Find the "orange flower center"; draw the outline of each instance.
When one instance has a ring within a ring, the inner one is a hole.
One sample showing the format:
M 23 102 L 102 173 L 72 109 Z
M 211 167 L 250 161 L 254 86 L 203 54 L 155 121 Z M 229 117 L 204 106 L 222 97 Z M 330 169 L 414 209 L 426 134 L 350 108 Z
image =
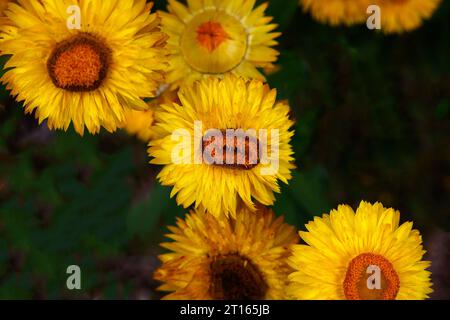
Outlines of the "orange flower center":
M 99 88 L 107 73 L 110 62 L 110 51 L 101 41 L 86 33 L 82 33 L 58 44 L 51 54 L 47 64 L 49 74 L 54 84 L 59 88 L 74 92 L 91 91 Z
M 343 285 L 345 295 L 348 300 L 393 300 L 396 298 L 400 285 L 400 280 L 391 263 L 381 255 L 365 253 L 357 256 L 349 263 Z
M 220 130 L 221 135 L 209 134 L 205 135 L 202 139 L 202 150 L 205 162 L 212 165 L 230 168 L 232 169 L 249 170 L 255 167 L 260 163 L 259 150 L 259 140 L 255 137 L 248 135 L 242 130 L 232 130 L 233 133 L 227 136 L 227 130 Z
M 222 43 L 229 39 L 229 35 L 225 31 L 220 23 L 211 21 L 209 21 L 200 25 L 197 31 L 197 41 L 205 48 L 210 52 L 212 52 L 218 48 Z
M 182 56 L 187 64 L 194 70 L 203 74 L 221 74 L 229 72 L 238 67 L 246 57 L 249 40 L 248 31 L 243 24 L 242 21 L 222 10 L 211 9 L 197 14 L 187 22 L 180 39 L 180 49 Z
M 267 291 L 267 285 L 262 275 L 256 266 L 248 259 L 237 254 L 229 254 L 231 255 L 219 256 L 214 258 L 210 265 L 211 284 L 209 289 L 211 297 L 216 300 L 259 300 L 264 299 Z

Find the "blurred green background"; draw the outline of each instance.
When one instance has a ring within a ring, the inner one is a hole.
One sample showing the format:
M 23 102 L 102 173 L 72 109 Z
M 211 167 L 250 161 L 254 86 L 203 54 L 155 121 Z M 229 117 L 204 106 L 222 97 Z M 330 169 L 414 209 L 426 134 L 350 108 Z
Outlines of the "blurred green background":
M 450 2 L 445 1 L 435 15 L 417 31 L 399 36 L 388 36 L 368 30 L 365 26 L 334 28 L 315 22 L 297 6 L 297 0 L 271 0 L 268 13 L 274 17 L 283 33 L 280 43 L 279 71 L 268 78 L 271 86 L 278 88 L 280 99 L 289 99 L 294 117 L 297 121 L 294 145 L 298 168 L 289 186 L 284 186 L 275 206 L 276 213 L 285 215 L 288 222 L 302 229 L 307 221 L 343 203 L 356 207 L 362 199 L 373 202 L 380 201 L 401 211 L 401 221 L 412 220 L 423 234 L 428 258 L 433 261 L 434 298 L 450 298 L 450 233 Z M 2 88 L 0 92 L 0 299 L 117 298 L 143 299 L 160 297 L 151 275 L 158 265 L 157 254 L 163 251 L 158 246 L 167 230 L 165 226 L 184 214 L 169 197 L 170 189 L 159 186 L 155 179 L 159 168 L 148 165 L 145 145 L 122 132 L 80 137 L 73 132 L 51 132 L 44 126 L 38 126 L 33 117 L 24 115 L 21 106 Z M 66 287 L 66 268 L 73 264 L 80 265 L 82 272 L 82 290 L 69 291 Z M 156 8 L 163 9 L 166 2 L 156 0 Z

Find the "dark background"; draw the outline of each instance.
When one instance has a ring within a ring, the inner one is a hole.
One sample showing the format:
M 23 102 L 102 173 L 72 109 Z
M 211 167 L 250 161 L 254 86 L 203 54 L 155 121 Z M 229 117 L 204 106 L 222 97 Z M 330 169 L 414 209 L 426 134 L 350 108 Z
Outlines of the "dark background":
M 424 236 L 427 257 L 433 261 L 434 298 L 450 298 L 450 233 L 450 3 L 446 0 L 432 18 L 420 29 L 409 34 L 388 36 L 369 30 L 364 26 L 333 28 L 314 21 L 297 6 L 297 0 L 271 0 L 269 10 L 283 33 L 280 43 L 279 71 L 269 77 L 270 85 L 279 89 L 279 99 L 289 99 L 296 121 L 296 135 L 293 142 L 298 169 L 290 183 L 278 197 L 274 210 L 300 229 L 315 215 L 319 215 L 345 202 L 356 208 L 360 200 L 377 201 L 400 210 L 402 223 L 411 219 Z M 21 107 L 3 88 L 0 92 L 0 299 L 21 298 L 53 299 L 58 298 L 160 298 L 151 274 L 158 265 L 156 255 L 162 251 L 158 246 L 167 230 L 165 226 L 184 214 L 169 197 L 170 189 L 159 186 L 155 181 L 159 168 L 148 165 L 146 145 L 123 133 L 78 137 L 71 128 L 68 132 L 51 132 L 44 126 L 38 126 L 33 117 L 24 115 Z M 74 263 L 82 268 L 82 291 L 69 291 L 66 287 L 66 268 Z M 165 8 L 165 2 L 157 0 L 156 8 Z

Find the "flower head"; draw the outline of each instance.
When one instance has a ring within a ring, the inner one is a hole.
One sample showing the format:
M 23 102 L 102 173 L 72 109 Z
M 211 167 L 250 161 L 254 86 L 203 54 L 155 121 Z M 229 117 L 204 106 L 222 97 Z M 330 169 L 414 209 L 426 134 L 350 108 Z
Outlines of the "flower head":
M 288 290 L 291 297 L 299 299 L 319 299 L 323 300 L 336 299 L 369 300 L 382 299 L 426 299 L 431 292 L 430 272 L 426 270 L 430 263 L 422 260 L 424 253 L 420 232 L 413 229 L 410 221 L 399 226 L 400 212 L 385 208 L 379 202 L 373 205 L 362 201 L 356 213 L 348 206 L 341 206 L 322 217 L 318 217 L 306 225 L 308 231 L 299 233 L 306 244 L 295 245 L 288 264 L 296 270 L 289 276 L 290 282 Z
M 273 212 L 261 206 L 257 215 L 245 208 L 241 210 L 235 219 L 229 219 L 219 218 L 204 212 L 192 212 L 186 216 L 185 220 L 179 219 L 176 227 L 170 227 L 171 234 L 167 235 L 174 242 L 166 242 L 161 245 L 171 251 L 160 256 L 163 265 L 155 272 L 155 279 L 164 283 L 159 290 L 172 292 L 164 298 L 169 299 L 212 299 L 216 300 L 267 299 L 284 299 L 287 276 L 290 270 L 285 260 L 289 252 L 287 247 L 299 241 L 294 228 L 284 223 L 282 218 L 275 218 Z
M 126 111 L 132 109 L 143 110 L 148 107 L 142 98 L 154 96 L 159 84 L 163 79 L 163 70 L 166 65 L 166 53 L 164 48 L 166 37 L 159 29 L 159 20 L 155 14 L 150 14 L 151 5 L 139 0 L 112 0 L 108 1 L 90 0 L 22 0 L 17 4 L 11 2 L 6 13 L 8 21 L 1 20 L 0 31 L 0 51 L 11 56 L 5 66 L 6 72 L 1 80 L 19 101 L 23 101 L 26 112 L 34 112 L 40 123 L 47 119 L 48 126 L 52 129 L 67 129 L 72 122 L 77 133 L 83 134 L 85 127 L 91 133 L 96 133 L 103 127 L 112 132 L 123 122 Z
M 421 26 L 424 20 L 430 17 L 440 4 L 442 0 L 345 0 L 300 0 L 303 10 L 309 12 L 318 21 L 332 25 L 352 25 L 365 23 L 369 17 L 368 8 L 374 5 L 378 6 L 380 10 L 381 28 L 384 33 L 400 33 L 413 30 Z
M 308 12 L 318 21 L 332 25 L 351 25 L 361 23 L 366 21 L 367 17 L 366 11 L 370 4 L 370 0 L 300 0 L 300 3 L 304 11 Z
M 293 123 L 289 118 L 290 107 L 284 102 L 276 103 L 276 92 L 257 80 L 249 81 L 229 75 L 222 80 L 215 78 L 208 78 L 182 88 L 178 93 L 181 104 L 164 105 L 155 113 L 156 123 L 152 129 L 159 138 L 150 143 L 149 154 L 153 158 L 150 163 L 164 165 L 158 177 L 163 185 L 173 186 L 172 196 L 177 195 L 177 202 L 186 208 L 192 205 L 203 208 L 215 215 L 228 214 L 235 216 L 237 205 L 242 202 L 254 211 L 254 200 L 265 205 L 272 205 L 275 199 L 274 192 L 280 192 L 278 180 L 287 183 L 291 176 L 291 171 L 294 167 L 293 151 L 290 142 L 293 133 L 291 129 Z
M 384 33 L 400 33 L 410 31 L 416 29 L 422 25 L 423 21 L 431 17 L 435 10 L 439 7 L 441 0 L 429 0 L 425 1 L 421 0 L 376 0 L 371 3 L 378 5 L 381 11 L 381 28 Z
M 221 76 L 227 73 L 263 80 L 264 76 L 256 68 L 270 68 L 277 59 L 278 52 L 272 47 L 278 43 L 274 40 L 281 34 L 273 31 L 277 26 L 269 22 L 273 19 L 264 15 L 267 3 L 255 8 L 255 0 L 213 0 L 209 1 L 195 0 L 190 0 L 186 6 L 174 0 L 169 0 L 168 12 L 161 12 L 163 30 L 170 36 L 168 46 L 171 54 L 168 81 L 173 87 L 211 75 Z

